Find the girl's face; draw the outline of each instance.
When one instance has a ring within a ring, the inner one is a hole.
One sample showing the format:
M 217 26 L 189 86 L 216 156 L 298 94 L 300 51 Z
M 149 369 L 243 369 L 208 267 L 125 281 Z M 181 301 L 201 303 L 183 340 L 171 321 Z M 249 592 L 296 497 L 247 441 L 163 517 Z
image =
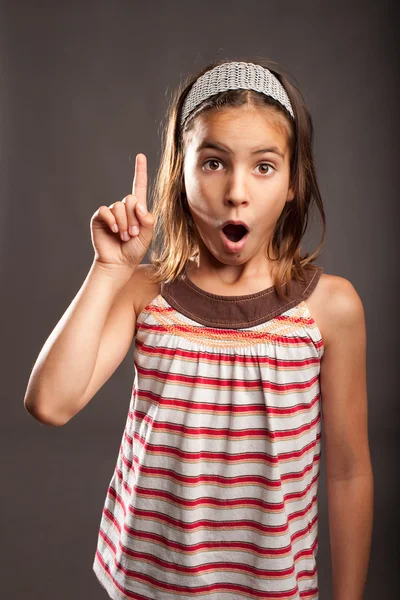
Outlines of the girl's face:
M 197 231 L 200 253 L 200 261 L 219 266 L 215 260 L 226 265 L 240 265 L 250 261 L 255 268 L 263 268 L 268 260 L 266 253 L 267 245 L 286 202 L 293 199 L 294 191 L 289 188 L 289 171 L 290 159 L 287 141 L 287 132 L 280 118 L 273 109 L 241 107 L 210 111 L 197 117 L 186 141 L 184 163 L 184 186 L 190 211 Z M 249 232 L 242 248 L 233 251 L 221 230 L 227 220 L 241 220 L 247 225 Z

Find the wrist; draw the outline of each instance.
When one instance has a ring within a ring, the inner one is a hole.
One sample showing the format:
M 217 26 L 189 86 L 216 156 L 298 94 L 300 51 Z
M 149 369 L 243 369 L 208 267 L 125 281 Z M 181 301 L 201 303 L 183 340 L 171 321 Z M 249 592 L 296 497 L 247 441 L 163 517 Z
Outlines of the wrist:
M 111 264 L 103 263 L 95 259 L 92 264 L 90 271 L 100 273 L 113 281 L 117 283 L 126 283 L 130 278 L 137 267 L 125 265 L 115 265 Z

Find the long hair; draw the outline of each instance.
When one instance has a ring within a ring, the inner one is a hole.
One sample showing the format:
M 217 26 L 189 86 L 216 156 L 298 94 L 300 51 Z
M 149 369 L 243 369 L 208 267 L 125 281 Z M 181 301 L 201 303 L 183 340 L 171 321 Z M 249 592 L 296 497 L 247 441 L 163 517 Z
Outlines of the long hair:
M 261 57 L 255 60 L 239 59 L 266 67 L 274 74 L 286 90 L 295 115 L 294 122 L 288 115 L 285 108 L 271 97 L 253 90 L 236 89 L 218 93 L 202 102 L 189 116 L 182 131 L 180 125 L 180 119 L 183 103 L 193 84 L 201 75 L 219 65 L 231 61 L 223 59 L 209 64 L 180 84 L 173 94 L 167 113 L 167 119 L 162 134 L 162 154 L 152 194 L 152 210 L 154 217 L 154 232 L 150 251 L 151 262 L 155 268 L 149 279 L 152 283 L 171 282 L 185 270 L 188 262 L 199 254 L 199 249 L 195 226 L 187 202 L 184 190 L 183 167 L 186 135 L 190 131 L 197 116 L 203 112 L 226 107 L 239 107 L 243 106 L 270 107 L 284 124 L 288 134 L 290 154 L 290 183 L 295 192 L 293 200 L 286 203 L 278 219 L 267 249 L 268 258 L 275 263 L 272 270 L 273 284 L 280 298 L 289 298 L 291 279 L 305 281 L 304 268 L 317 269 L 311 263 L 319 254 L 325 241 L 326 221 L 322 200 L 317 182 L 313 156 L 313 125 L 311 116 L 297 86 L 291 82 L 285 69 L 277 63 Z M 310 211 L 314 203 L 318 206 L 324 231 L 319 246 L 310 254 L 300 255 L 300 243 L 307 229 Z M 272 246 L 275 258 L 269 257 Z

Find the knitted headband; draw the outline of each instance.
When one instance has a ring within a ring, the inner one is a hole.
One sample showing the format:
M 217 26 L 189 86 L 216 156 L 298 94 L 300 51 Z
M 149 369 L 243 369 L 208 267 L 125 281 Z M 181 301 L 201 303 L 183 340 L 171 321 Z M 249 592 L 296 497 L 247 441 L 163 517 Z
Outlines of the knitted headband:
M 230 89 L 251 89 L 262 93 L 273 98 L 282 104 L 289 113 L 293 119 L 295 119 L 293 110 L 288 96 L 284 88 L 277 78 L 266 68 L 256 64 L 243 62 L 228 62 L 217 66 L 211 70 L 208 71 L 197 79 L 191 88 L 183 104 L 180 124 L 182 128 L 188 116 L 193 110 L 197 106 L 207 98 L 223 91 Z

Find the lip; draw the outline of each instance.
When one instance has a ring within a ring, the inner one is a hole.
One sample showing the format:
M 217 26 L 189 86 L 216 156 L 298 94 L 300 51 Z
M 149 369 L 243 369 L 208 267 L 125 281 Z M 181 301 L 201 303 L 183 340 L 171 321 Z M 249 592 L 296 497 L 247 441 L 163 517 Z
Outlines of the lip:
M 221 229 L 223 229 L 226 225 L 230 224 L 239 225 L 243 225 L 247 230 L 248 233 L 250 229 L 249 227 L 244 221 L 238 220 L 229 220 L 227 221 L 226 221 L 222 224 Z
M 220 232 L 223 243 L 225 247 L 228 252 L 235 253 L 242 251 L 244 247 L 249 236 L 249 230 L 242 239 L 237 242 L 232 241 L 228 239 L 224 233 L 221 227 Z M 230 220 L 229 222 L 225 223 L 224 226 L 229 223 L 232 223 Z M 245 225 L 242 221 L 239 223 Z M 238 222 L 232 222 L 237 224 Z

